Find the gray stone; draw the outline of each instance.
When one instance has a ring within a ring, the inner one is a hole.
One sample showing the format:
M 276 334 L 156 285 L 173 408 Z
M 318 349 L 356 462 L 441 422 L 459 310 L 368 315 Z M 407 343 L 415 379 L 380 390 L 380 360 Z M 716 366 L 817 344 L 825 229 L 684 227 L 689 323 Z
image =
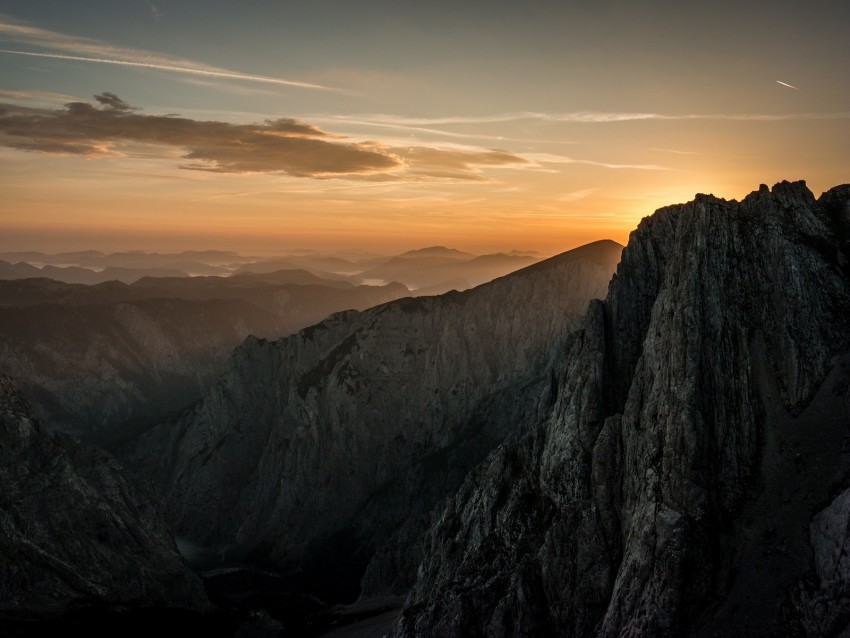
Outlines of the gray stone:
M 503 443 L 470 474 L 427 531 L 418 579 L 395 629 L 395 636 L 712 636 L 795 635 L 821 621 L 843 630 L 846 620 L 846 588 L 846 577 L 835 552 L 847 541 L 844 505 L 834 504 L 807 529 L 813 514 L 850 482 L 841 444 L 850 434 L 847 412 L 831 386 L 847 382 L 838 357 L 850 347 L 850 274 L 847 267 L 849 186 L 837 187 L 816 200 L 801 181 L 756 191 L 739 203 L 701 195 L 692 203 L 660 209 L 633 231 L 604 303 L 592 305 L 560 374 L 557 399 L 548 419 Z M 799 583 L 813 567 L 812 552 L 818 558 L 819 590 L 800 596 Z
M 73 601 L 180 606 L 202 608 L 208 605 L 200 580 L 183 565 L 164 519 L 148 495 L 143 494 L 126 478 L 117 462 L 107 452 L 77 442 L 66 435 L 54 436 L 45 432 L 33 417 L 29 407 L 10 378 L 0 376 L 0 612 L 60 613 Z

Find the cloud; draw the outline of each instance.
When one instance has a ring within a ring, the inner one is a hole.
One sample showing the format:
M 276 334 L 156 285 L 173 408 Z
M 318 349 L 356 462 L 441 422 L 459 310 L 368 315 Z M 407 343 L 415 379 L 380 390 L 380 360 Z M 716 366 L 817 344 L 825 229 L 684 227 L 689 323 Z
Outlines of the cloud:
M 211 121 L 200 121 L 180 117 L 142 114 L 111 92 L 95 96 L 100 107 L 84 102 L 70 102 L 62 109 L 31 108 L 6 104 L 0 106 L 0 145 L 21 150 L 78 155 L 92 157 L 121 154 L 132 144 L 155 145 L 182 149 L 183 168 L 229 173 L 264 172 L 313 177 L 366 174 L 400 169 L 401 161 L 385 149 L 375 145 L 347 142 L 312 125 L 292 118 L 268 120 L 262 124 L 233 124 Z
M 160 157 L 178 157 L 179 168 L 220 173 L 272 173 L 315 178 L 340 177 L 374 181 L 485 180 L 482 169 L 529 164 L 529 160 L 506 151 L 448 144 L 437 148 L 425 146 L 395 146 L 372 141 L 356 142 L 327 132 L 312 124 L 293 118 L 266 119 L 262 124 L 243 124 L 198 120 L 172 115 L 149 115 L 141 113 L 114 93 L 105 92 L 95 96 L 96 104 L 79 101 L 68 102 L 63 108 L 43 108 L 0 103 L 0 146 L 26 151 L 96 157 L 151 154 L 151 149 L 161 148 Z
M 595 166 L 612 169 L 623 169 L 659 171 L 672 170 L 668 167 L 654 164 L 624 164 L 596 161 L 597 160 L 580 159 L 564 156 L 545 153 L 524 153 L 522 157 L 536 165 L 548 163 L 561 164 L 581 164 Z
M 109 109 L 120 111 L 125 111 L 136 110 L 113 93 L 109 92 L 104 92 L 104 93 L 94 96 L 96 101 Z
M 697 153 L 693 151 L 688 151 L 672 149 L 658 148 L 650 148 L 649 150 L 658 152 L 662 152 L 675 154 L 680 155 L 697 155 Z
M 558 201 L 565 202 L 572 202 L 581 200 L 586 198 L 593 194 L 599 190 L 598 188 L 591 188 L 576 191 L 564 194 L 556 198 Z
M 450 131 L 387 121 L 370 120 L 369 117 L 381 117 L 390 118 L 390 116 L 362 116 L 366 119 L 360 119 L 356 116 L 332 115 L 310 115 L 311 120 L 345 124 L 355 126 L 381 128 L 410 131 L 412 132 L 451 138 L 485 140 L 501 142 L 540 143 L 557 144 L 575 144 L 571 141 L 528 138 L 521 138 L 473 133 L 462 133 L 454 131 Z M 398 118 L 402 122 L 407 118 Z
M 118 47 L 92 39 L 68 35 L 18 22 L 0 12 L 0 37 L 24 45 L 38 47 L 44 51 L 26 51 L 0 48 L 0 53 L 27 56 L 154 69 L 174 73 L 270 84 L 299 88 L 328 91 L 347 92 L 341 89 L 317 84 L 238 72 L 180 58 L 137 49 Z
M 416 177 L 424 179 L 453 179 L 482 181 L 486 179 L 481 173 L 480 167 L 504 167 L 529 164 L 528 160 L 515 154 L 497 149 L 477 149 L 473 150 L 454 148 L 436 148 L 416 146 L 408 147 L 392 148 L 393 153 L 402 159 L 408 167 L 406 178 Z
M 669 114 L 646 112 L 609 112 L 581 111 L 564 113 L 518 112 L 476 116 L 410 117 L 381 114 L 363 114 L 351 116 L 339 116 L 340 120 L 359 124 L 370 123 L 377 126 L 414 127 L 457 124 L 487 124 L 530 120 L 534 121 L 588 124 L 599 124 L 625 122 L 649 121 L 704 120 L 733 121 L 760 121 L 833 120 L 850 119 L 850 112 L 769 114 L 748 113 L 738 114 L 709 113 L 705 114 Z
M 28 90 L 0 89 L 0 99 L 11 100 L 18 102 L 29 102 L 53 105 L 60 105 L 77 99 L 70 95 L 46 91 Z

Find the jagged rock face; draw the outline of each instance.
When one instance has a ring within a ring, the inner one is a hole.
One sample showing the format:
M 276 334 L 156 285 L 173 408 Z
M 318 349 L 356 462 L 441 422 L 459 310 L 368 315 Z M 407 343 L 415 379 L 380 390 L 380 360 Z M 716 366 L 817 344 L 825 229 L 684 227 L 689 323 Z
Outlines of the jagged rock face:
M 193 412 L 176 424 L 157 429 L 141 442 L 137 461 L 161 484 L 178 532 L 197 545 L 222 547 L 234 559 L 266 560 L 316 573 L 320 579 L 358 580 L 371 556 L 395 532 L 395 543 L 377 556 L 370 569 L 367 588 L 373 592 L 408 588 L 419 557 L 412 546 L 421 533 L 427 511 L 460 483 L 464 475 L 513 429 L 546 413 L 553 361 L 560 360 L 562 340 L 576 327 L 590 300 L 604 292 L 622 248 L 613 242 L 598 242 L 533 266 L 468 292 L 396 301 L 364 312 L 344 312 L 296 335 L 271 343 L 248 339 L 235 353 L 228 370 Z
M 846 576 L 840 553 L 850 521 L 842 495 L 821 514 L 815 515 L 850 483 L 850 471 L 843 453 L 850 428 L 847 360 L 839 356 L 850 347 L 850 186 L 841 186 L 815 200 L 803 183 L 780 183 L 770 191 L 765 186 L 738 204 L 700 195 L 693 203 L 661 209 L 633 232 L 605 302 L 592 305 L 572 344 L 558 383 L 559 394 L 548 420 L 498 447 L 448 501 L 427 535 L 419 577 L 396 628 L 396 636 L 569 636 L 792 635 L 842 629 L 847 625 Z M 808 572 L 817 572 L 817 581 L 803 586 Z
M 44 432 L 10 378 L 0 377 L 0 611 L 60 612 L 72 601 L 138 603 L 200 607 L 207 605 L 201 582 L 184 567 L 164 520 L 148 496 L 141 494 L 125 477 L 116 461 L 102 450 L 78 443 L 66 435 L 56 437 Z

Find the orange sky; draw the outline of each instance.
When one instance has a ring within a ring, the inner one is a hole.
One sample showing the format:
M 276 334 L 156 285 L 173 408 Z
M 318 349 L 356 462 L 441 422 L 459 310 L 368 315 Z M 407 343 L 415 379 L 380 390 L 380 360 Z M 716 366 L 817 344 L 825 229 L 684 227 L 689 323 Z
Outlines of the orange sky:
M 436 14 L 410 15 L 386 3 L 380 30 L 364 16 L 347 15 L 345 25 L 301 5 L 302 28 L 281 39 L 281 64 L 270 65 L 271 16 L 229 16 L 224 2 L 201 37 L 186 6 L 128 20 L 127 9 L 96 1 L 85 9 L 46 2 L 0 8 L 17 14 L 0 14 L 0 250 L 169 250 L 217 248 L 264 254 L 307 247 L 323 250 L 351 247 L 392 252 L 438 243 L 481 253 L 516 248 L 551 254 L 603 237 L 625 242 L 635 223 L 661 205 L 689 201 L 697 191 L 739 199 L 762 183 L 805 179 L 815 194 L 850 179 L 850 80 L 845 70 L 850 51 L 846 37 L 828 37 L 849 11 L 827 2 L 817 17 L 800 16 L 792 3 L 771 4 L 771 15 L 727 7 L 739 15 L 670 14 L 660 23 L 653 12 L 671 8 L 671 3 L 649 3 L 647 15 L 632 13 L 627 3 L 609 2 L 573 15 L 556 3 L 532 3 L 539 11 L 517 16 L 509 5 L 496 2 L 484 24 L 467 7 L 444 32 L 433 31 Z M 229 60 L 216 45 L 229 35 L 234 39 Z M 85 12 L 99 11 L 104 19 L 94 27 Z M 687 32 L 700 17 L 708 33 Z

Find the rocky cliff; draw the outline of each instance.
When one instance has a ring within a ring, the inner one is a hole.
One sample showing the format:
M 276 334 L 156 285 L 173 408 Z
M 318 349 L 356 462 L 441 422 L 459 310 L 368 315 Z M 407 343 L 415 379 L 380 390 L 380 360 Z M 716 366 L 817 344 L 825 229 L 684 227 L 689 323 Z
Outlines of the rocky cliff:
M 302 575 L 300 585 L 331 599 L 357 596 L 361 576 L 369 564 L 366 587 L 370 592 L 407 590 L 419 559 L 415 546 L 434 504 L 458 487 L 465 474 L 514 429 L 534 421 L 549 409 L 551 373 L 563 356 L 563 341 L 578 324 L 591 299 L 603 294 L 622 250 L 615 242 L 598 242 L 564 254 L 467 292 L 395 301 L 363 312 L 345 312 L 275 343 L 249 339 L 234 353 L 227 371 L 188 416 L 150 432 L 137 448 L 136 463 L 160 485 L 177 531 L 190 543 L 218 553 L 216 560 L 270 563 Z
M 0 627 L 6 613 L 61 613 L 73 602 L 116 603 L 197 607 L 208 605 L 200 581 L 183 566 L 165 521 L 148 496 L 141 493 L 124 476 L 120 467 L 107 453 L 65 437 L 46 434 L 11 380 L 0 376 Z
M 764 186 L 738 203 L 700 194 L 692 203 L 660 209 L 633 232 L 604 302 L 593 302 L 580 331 L 574 334 L 555 386 L 557 396 L 548 417 L 499 446 L 467 479 L 439 513 L 427 536 L 417 582 L 396 627 L 396 636 L 671 636 L 846 635 L 850 628 L 847 565 L 850 470 L 846 455 L 850 432 L 850 186 L 836 187 L 816 200 L 802 182 L 780 183 L 771 190 Z
M 119 441 L 193 404 L 222 372 L 229 355 L 248 335 L 277 338 L 312 324 L 341 309 L 370 307 L 409 293 L 400 283 L 382 287 L 279 284 L 259 277 L 238 276 L 233 278 L 207 277 L 168 279 L 144 279 L 131 286 L 115 282 L 95 286 L 71 285 L 45 279 L 0 282 L 0 373 L 13 375 L 25 391 L 43 425 L 54 431 L 63 431 L 112 448 Z

